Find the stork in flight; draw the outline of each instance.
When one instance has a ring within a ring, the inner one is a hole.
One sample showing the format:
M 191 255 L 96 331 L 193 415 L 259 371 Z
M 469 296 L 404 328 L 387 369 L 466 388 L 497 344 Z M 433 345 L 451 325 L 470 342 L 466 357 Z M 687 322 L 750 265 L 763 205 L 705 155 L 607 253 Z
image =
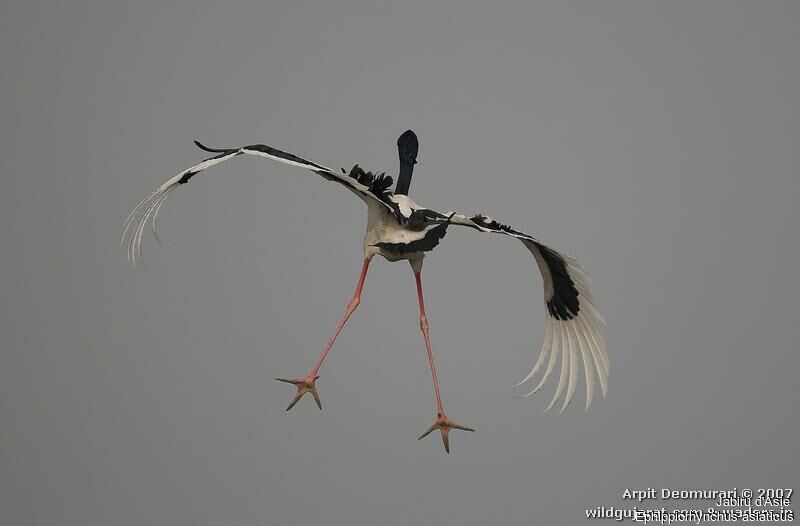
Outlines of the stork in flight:
M 366 232 L 363 241 L 363 264 L 355 292 L 332 336 L 308 375 L 295 379 L 280 378 L 276 379 L 296 386 L 296 394 L 286 410 L 290 410 L 307 393 L 311 394 L 318 407 L 322 408 L 316 385 L 320 368 L 344 325 L 358 306 L 370 262 L 376 254 L 392 262 L 404 260 L 409 261 L 415 277 L 419 304 L 419 319 L 432 375 L 437 412 L 434 422 L 418 439 L 423 438 L 435 430 L 440 430 L 445 450 L 449 453 L 449 430 L 475 431 L 451 420 L 444 411 L 429 334 L 429 327 L 424 305 L 421 272 L 424 256 L 438 245 L 451 225 L 467 227 L 479 232 L 500 234 L 519 239 L 532 254 L 542 275 L 547 313 L 545 338 L 539 357 L 529 374 L 516 387 L 529 381 L 545 365 L 540 381 L 525 397 L 537 392 L 551 375 L 560 359 L 561 367 L 556 391 L 546 411 L 553 407 L 563 394 L 562 413 L 572 399 L 577 385 L 579 368 L 583 368 L 586 386 L 586 410 L 592 404 L 595 387 L 595 370 L 603 397 L 606 396 L 609 361 L 601 331 L 604 321 L 594 304 L 589 286 L 589 278 L 574 259 L 547 246 L 531 236 L 482 214 L 467 216 L 453 212 L 441 213 L 419 205 L 407 197 L 418 152 L 418 139 L 413 131 L 407 130 L 398 139 L 400 170 L 395 192 L 391 192 L 392 177 L 366 172 L 356 164 L 348 173 L 343 169 L 339 172 L 289 153 L 261 144 L 232 148 L 209 148 L 196 141 L 198 147 L 214 155 L 187 169 L 168 180 L 135 207 L 124 223 L 121 246 L 127 242 L 128 258 L 134 265 L 141 260 L 143 231 L 151 218 L 154 237 L 159 241 L 157 221 L 159 211 L 168 195 L 204 170 L 240 155 L 264 157 L 309 170 L 348 189 L 366 203 L 368 211 Z

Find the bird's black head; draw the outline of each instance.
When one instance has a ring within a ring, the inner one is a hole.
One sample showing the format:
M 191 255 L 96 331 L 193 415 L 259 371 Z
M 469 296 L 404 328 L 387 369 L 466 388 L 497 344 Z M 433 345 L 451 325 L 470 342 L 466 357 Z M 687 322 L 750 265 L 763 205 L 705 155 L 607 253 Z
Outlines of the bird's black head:
M 409 190 L 412 175 L 418 152 L 419 145 L 417 135 L 411 130 L 407 130 L 398 138 L 397 142 L 400 165 L 400 170 L 395 191 L 396 194 L 400 194 L 407 195 Z
M 397 140 L 398 151 L 401 165 L 404 164 L 416 164 L 416 159 L 418 152 L 419 145 L 417 135 L 411 130 L 407 130 Z

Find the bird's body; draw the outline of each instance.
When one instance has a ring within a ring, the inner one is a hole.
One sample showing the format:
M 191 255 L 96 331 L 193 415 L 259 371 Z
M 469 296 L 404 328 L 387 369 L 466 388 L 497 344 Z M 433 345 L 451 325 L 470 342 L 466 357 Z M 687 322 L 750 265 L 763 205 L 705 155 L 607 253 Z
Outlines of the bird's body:
M 365 258 L 379 254 L 389 261 L 393 262 L 405 259 L 412 260 L 424 257 L 424 252 L 420 251 L 408 252 L 404 254 L 393 253 L 381 248 L 380 244 L 407 244 L 417 237 L 418 232 L 409 229 L 406 225 L 399 222 L 396 215 L 384 209 L 372 205 L 368 210 L 366 230 L 363 241 L 363 254 Z M 392 201 L 397 203 L 401 211 L 406 212 L 408 217 L 413 209 L 420 208 L 406 196 L 398 195 L 391 196 Z
M 356 291 L 332 337 L 309 375 L 295 379 L 278 379 L 297 386 L 297 394 L 287 409 L 291 409 L 305 393 L 311 393 L 320 408 L 321 404 L 316 388 L 317 374 L 340 331 L 358 305 L 369 265 L 376 254 L 391 262 L 408 260 L 414 272 L 419 300 L 420 321 L 432 374 L 437 404 L 437 418 L 422 438 L 437 428 L 441 431 L 445 449 L 449 452 L 448 432 L 452 429 L 473 430 L 455 423 L 445 415 L 430 343 L 429 328 L 423 301 L 421 273 L 424 256 L 440 244 L 450 226 L 464 226 L 480 232 L 502 234 L 520 240 L 534 257 L 542 276 L 548 313 L 544 345 L 536 364 L 520 385 L 529 380 L 547 363 L 545 371 L 538 385 L 526 397 L 541 389 L 561 357 L 561 371 L 557 388 L 548 411 L 564 393 L 563 411 L 574 396 L 579 368 L 583 367 L 586 384 L 586 409 L 593 401 L 595 373 L 599 379 L 602 395 L 606 394 L 609 363 L 600 327 L 604 323 L 592 300 L 587 276 L 575 260 L 550 248 L 531 236 L 481 214 L 469 216 L 453 212 L 441 213 L 418 204 L 407 196 L 418 151 L 417 136 L 409 130 L 398 138 L 400 170 L 395 192 L 389 191 L 393 179 L 385 175 L 366 172 L 357 165 L 348 172 L 339 172 L 281 150 L 264 145 L 220 149 L 207 147 L 195 141 L 200 149 L 216 154 L 170 179 L 135 207 L 125 222 L 122 239 L 128 241 L 128 254 L 135 264 L 140 259 L 143 231 L 150 217 L 156 239 L 158 212 L 169 194 L 204 170 L 239 155 L 252 155 L 264 157 L 309 170 L 350 190 L 367 205 L 367 225 L 363 240 L 363 265 Z
M 447 225 L 442 223 L 428 222 L 423 215 L 415 224 L 414 219 L 418 214 L 429 213 L 429 209 L 423 208 L 406 196 L 401 194 L 394 194 L 388 198 L 398 206 L 398 212 L 394 213 L 376 206 L 368 207 L 367 226 L 363 241 L 363 251 L 365 259 L 378 254 L 391 262 L 407 260 L 414 266 L 420 265 L 425 253 L 433 249 L 442 238 L 436 236 L 445 232 Z

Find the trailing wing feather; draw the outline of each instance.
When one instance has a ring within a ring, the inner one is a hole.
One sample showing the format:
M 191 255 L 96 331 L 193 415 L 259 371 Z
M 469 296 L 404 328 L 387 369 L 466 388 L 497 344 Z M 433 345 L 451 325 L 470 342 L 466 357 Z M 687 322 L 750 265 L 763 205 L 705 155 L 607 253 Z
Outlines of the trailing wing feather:
M 287 164 L 307 169 L 321 176 L 327 180 L 337 182 L 355 194 L 369 206 L 385 208 L 396 215 L 399 214 L 397 204 L 389 199 L 392 178 L 383 174 L 375 174 L 366 172 L 357 165 L 348 173 L 344 172 L 340 173 L 311 161 L 269 146 L 258 144 L 235 148 L 209 148 L 196 141 L 198 147 L 208 152 L 216 154 L 185 170 L 169 179 L 137 205 L 130 213 L 124 223 L 121 241 L 121 246 L 127 243 L 128 259 L 134 263 L 141 262 L 143 233 L 148 221 L 152 220 L 153 232 L 157 240 L 157 217 L 161 207 L 168 196 L 178 187 L 187 183 L 196 175 L 211 167 L 240 155 L 250 155 L 264 157 Z
M 480 214 L 469 217 L 461 214 L 454 214 L 447 220 L 450 224 L 466 226 L 482 232 L 498 233 L 519 239 L 531 253 L 537 263 L 543 279 L 545 304 L 547 308 L 545 339 L 539 357 L 529 374 L 514 387 L 519 386 L 534 378 L 546 362 L 546 368 L 537 386 L 524 396 L 529 396 L 538 391 L 552 374 L 560 358 L 561 370 L 555 394 L 547 410 L 554 406 L 563 393 L 563 401 L 559 412 L 563 411 L 572 400 L 576 386 L 579 369 L 582 363 L 586 387 L 586 410 L 593 402 L 595 375 L 599 381 L 602 395 L 606 397 L 609 362 L 601 329 L 605 323 L 594 303 L 589 285 L 590 280 L 576 260 L 555 250 L 527 234 Z

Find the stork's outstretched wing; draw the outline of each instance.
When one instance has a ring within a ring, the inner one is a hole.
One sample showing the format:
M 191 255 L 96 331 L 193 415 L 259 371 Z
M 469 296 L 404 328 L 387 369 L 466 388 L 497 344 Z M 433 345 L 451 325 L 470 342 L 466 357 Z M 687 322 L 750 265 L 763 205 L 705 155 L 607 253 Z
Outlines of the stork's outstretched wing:
M 590 280 L 577 261 L 545 245 L 529 235 L 482 215 L 469 217 L 455 213 L 449 219 L 450 224 L 466 226 L 482 232 L 498 233 L 519 239 L 534 256 L 543 277 L 545 303 L 548 310 L 544 343 L 539 357 L 529 374 L 514 387 L 531 380 L 547 360 L 546 368 L 537 386 L 525 396 L 529 396 L 540 389 L 552 373 L 560 356 L 561 360 L 561 371 L 555 394 L 546 411 L 553 406 L 567 387 L 560 413 L 568 406 L 574 394 L 581 359 L 584 371 L 586 384 L 586 410 L 592 404 L 594 389 L 594 374 L 596 370 L 603 396 L 606 396 L 609 362 L 601 330 L 604 321 L 594 304 L 589 285 Z
M 141 248 L 143 233 L 149 219 L 152 219 L 153 234 L 158 240 L 157 219 L 159 210 L 170 193 L 199 173 L 213 166 L 240 155 L 251 155 L 264 157 L 310 170 L 328 180 L 338 182 L 354 193 L 369 206 L 384 207 L 393 213 L 397 213 L 397 204 L 389 200 L 390 188 L 393 182 L 392 178 L 383 174 L 372 174 L 355 165 L 348 175 L 343 169 L 341 173 L 290 153 L 269 146 L 258 144 L 235 148 L 209 148 L 196 141 L 196 145 L 205 151 L 217 154 L 200 162 L 169 179 L 136 206 L 128 216 L 123 226 L 121 245 L 125 244 L 127 239 L 128 257 L 135 265 L 138 257 L 141 261 Z

